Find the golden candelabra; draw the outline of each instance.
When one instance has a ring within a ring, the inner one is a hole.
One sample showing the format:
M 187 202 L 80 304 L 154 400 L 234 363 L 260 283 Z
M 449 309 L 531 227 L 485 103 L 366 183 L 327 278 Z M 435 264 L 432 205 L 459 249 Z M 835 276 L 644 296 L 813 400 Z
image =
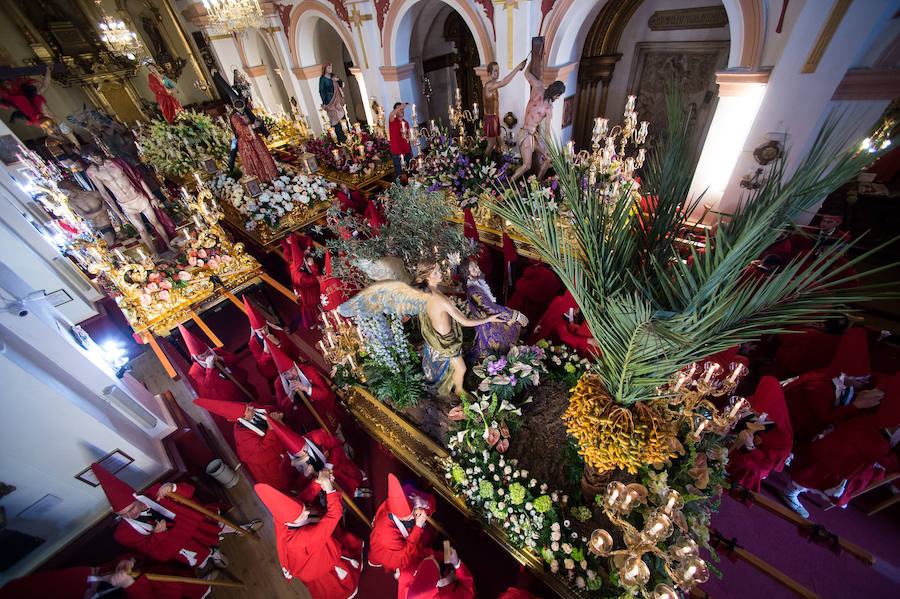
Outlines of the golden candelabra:
M 358 355 L 361 350 L 362 339 L 358 327 L 350 320 L 346 319 L 338 314 L 337 309 L 329 311 L 323 311 L 320 316 L 322 323 L 319 327 L 322 333 L 322 339 L 316 344 L 323 356 L 334 365 L 342 364 L 347 365 L 357 376 L 361 375 L 361 370 L 354 360 L 353 356 Z
M 626 519 L 634 508 L 648 503 L 648 491 L 643 485 L 636 483 L 626 485 L 618 481 L 613 481 L 608 484 L 602 501 L 598 500 L 608 520 L 621 530 L 625 549 L 614 549 L 615 541 L 608 531 L 598 528 L 592 533 L 588 548 L 595 555 L 610 558 L 610 569 L 617 572 L 620 583 L 626 586 L 638 589 L 642 596 L 649 599 L 679 599 L 679 595 L 672 586 L 661 583 L 656 585 L 652 591 L 646 588 L 651 573 L 642 556 L 649 554 L 659 559 L 673 584 L 684 591 L 709 579 L 707 564 L 699 557 L 698 547 L 685 530 L 681 530 L 680 538 L 665 551 L 659 547 L 661 542 L 671 537 L 677 527 L 676 523 L 684 521 L 681 511 L 684 504 L 678 492 L 669 488 L 664 489 L 661 497 L 653 497 L 657 500 L 655 508 L 646 519 L 640 530 Z
M 698 443 L 704 432 L 723 434 L 733 426 L 746 401 L 743 397 L 732 396 L 726 409 L 720 411 L 709 398 L 717 398 L 729 395 L 734 391 L 749 370 L 740 362 L 730 363 L 728 376 L 723 376 L 722 368 L 718 363 L 710 361 L 705 363 L 701 373 L 696 363 L 690 365 L 687 370 L 682 372 L 665 387 L 658 390 L 666 400 L 670 410 L 679 424 L 689 421 L 691 428 L 689 438 Z

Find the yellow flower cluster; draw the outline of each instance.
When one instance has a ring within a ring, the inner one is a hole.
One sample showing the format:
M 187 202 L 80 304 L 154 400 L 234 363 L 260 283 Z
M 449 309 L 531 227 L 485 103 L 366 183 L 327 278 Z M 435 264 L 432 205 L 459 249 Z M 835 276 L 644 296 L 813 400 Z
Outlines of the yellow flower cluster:
M 666 417 L 656 405 L 639 402 L 630 406 L 617 405 L 596 375 L 586 373 L 573 388 L 569 405 L 562 417 L 568 432 L 577 440 L 580 447 L 579 453 L 584 457 L 587 464 L 601 473 L 617 468 L 636 473 L 638 467 L 649 463 L 660 462 L 669 457 L 668 440 L 671 435 L 671 428 Z

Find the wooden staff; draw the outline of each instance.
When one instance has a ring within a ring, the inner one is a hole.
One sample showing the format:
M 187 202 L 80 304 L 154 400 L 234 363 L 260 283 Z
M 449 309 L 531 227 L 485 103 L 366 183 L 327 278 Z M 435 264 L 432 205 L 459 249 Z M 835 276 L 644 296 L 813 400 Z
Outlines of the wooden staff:
M 792 510 L 757 493 L 748 490 L 749 495 L 757 505 L 765 510 L 794 524 L 802 531 L 809 531 L 813 524 Z M 842 537 L 838 537 L 838 543 L 841 549 L 849 553 L 863 563 L 871 566 L 875 564 L 876 558 L 870 553 L 854 543 L 846 540 Z
M 169 575 L 150 573 L 143 573 L 143 576 L 149 581 L 168 582 L 177 582 L 181 583 L 223 587 L 234 588 L 245 588 L 244 582 L 220 581 L 208 580 L 197 578 Z M 142 575 L 140 571 L 125 570 L 130 577 L 137 578 Z
M 243 393 L 250 402 L 257 402 L 258 398 L 255 396 L 238 381 L 234 377 L 217 358 L 214 361 L 215 367 Z
M 191 508 L 204 515 L 234 529 L 239 534 L 253 539 L 257 542 L 261 541 L 260 537 L 232 522 L 226 518 L 189 499 L 174 493 L 167 493 L 166 496 L 176 502 Z
M 819 595 L 747 550 L 739 546 L 731 548 L 730 553 L 760 572 L 773 579 L 787 589 L 798 595 L 807 599 L 822 599 Z M 712 529 L 710 529 L 711 534 L 716 532 Z
M 370 528 L 372 528 L 372 524 L 369 519 L 348 494 L 340 488 L 338 484 L 333 481 L 333 486 L 341 495 L 343 499 L 357 516 Z M 310 412 L 321 428 L 333 436 L 333 432 L 314 408 L 304 392 L 295 390 L 294 394 L 300 397 L 300 398 Z

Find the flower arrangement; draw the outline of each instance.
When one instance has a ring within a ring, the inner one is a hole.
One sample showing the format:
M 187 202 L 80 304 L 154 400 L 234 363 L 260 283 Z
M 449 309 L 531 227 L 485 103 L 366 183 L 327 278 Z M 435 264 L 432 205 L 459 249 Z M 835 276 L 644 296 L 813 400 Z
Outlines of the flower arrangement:
M 507 459 L 501 454 L 487 450 L 471 451 L 456 446 L 445 463 L 445 476 L 451 486 L 481 518 L 489 524 L 493 523 L 504 529 L 512 543 L 540 555 L 551 572 L 562 574 L 574 588 L 589 592 L 592 596 L 603 587 L 602 575 L 598 572 L 602 567 L 598 558 L 586 550 L 588 538 L 575 529 L 567 511 L 573 517 L 590 508 L 568 509 L 569 496 L 558 491 L 548 489 L 548 485 L 529 477 L 529 472 L 519 466 L 516 459 Z
M 496 394 L 484 395 L 470 402 L 468 396 L 464 393 L 460 397 L 462 403 L 451 410 L 449 414 L 450 419 L 457 422 L 458 431 L 452 434 L 447 445 L 452 447 L 463 446 L 470 450 L 496 449 L 500 453 L 504 453 L 509 447 L 510 430 L 516 431 L 521 425 L 522 410 L 506 399 L 500 400 Z M 527 404 L 532 401 L 530 397 L 521 404 Z
M 546 354 L 541 347 L 533 346 L 512 346 L 505 355 L 490 355 L 472 369 L 473 374 L 481 379 L 477 390 L 482 392 L 494 394 L 502 400 L 510 400 L 526 388 L 540 385 L 541 376 L 548 374 L 543 362 Z
M 545 351 L 545 357 L 543 363 L 547 370 L 547 381 L 563 381 L 569 388 L 574 387 L 583 374 L 590 369 L 592 362 L 568 346 L 564 345 L 551 345 L 545 340 L 540 340 L 535 345 Z
M 226 127 L 213 121 L 209 115 L 192 111 L 182 111 L 177 114 L 173 123 L 158 119 L 154 119 L 139 131 L 137 136 L 142 158 L 165 176 L 181 177 L 197 169 L 200 157 L 206 155 L 220 161 L 228 153 L 233 133 Z
M 314 138 L 308 139 L 305 143 L 306 150 L 314 155 L 319 166 L 328 170 L 345 172 L 351 174 L 361 173 L 368 176 L 383 163 L 392 161 L 388 139 L 371 135 L 363 130 L 351 135 L 344 144 L 339 144 L 330 137 Z
M 318 176 L 309 176 L 292 172 L 279 165 L 279 176 L 267 183 L 261 182 L 260 186 L 262 193 L 255 198 L 246 196 L 244 186 L 230 176 L 221 173 L 212 181 L 212 186 L 218 195 L 228 200 L 242 215 L 246 216 L 245 229 L 253 231 L 261 221 L 265 223 L 273 230 L 277 230 L 281 219 L 299 207 L 329 201 L 329 192 L 336 185 Z
M 442 133 L 433 138 L 427 149 L 423 152 L 420 160 L 418 172 L 423 178 L 430 191 L 446 187 L 454 193 L 461 207 L 466 207 L 477 203 L 478 198 L 486 193 L 496 200 L 499 196 L 493 185 L 507 181 L 513 170 L 513 158 L 501 154 L 496 163 L 483 157 L 486 143 L 477 144 L 472 150 L 461 150 L 452 138 Z
M 141 289 L 140 301 L 143 306 L 149 306 L 155 301 L 167 301 L 170 297 L 171 290 L 185 287 L 193 277 L 185 265 L 169 261 L 156 261 L 151 269 L 147 270 L 143 280 L 137 280 L 130 272 L 125 275 L 126 281 L 139 285 Z
M 361 366 L 372 394 L 381 401 L 389 401 L 398 411 L 410 405 L 417 405 L 419 399 L 425 396 L 425 382 L 418 356 L 409 342 L 401 320 L 396 317 L 381 314 L 370 317 L 358 317 L 356 321 L 362 338 L 363 353 Z

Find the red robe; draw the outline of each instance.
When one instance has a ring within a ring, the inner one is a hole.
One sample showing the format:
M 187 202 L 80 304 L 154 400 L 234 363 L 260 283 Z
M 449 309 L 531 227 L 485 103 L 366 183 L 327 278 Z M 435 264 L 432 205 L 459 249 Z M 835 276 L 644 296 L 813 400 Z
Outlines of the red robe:
M 237 422 L 234 426 L 234 436 L 237 456 L 249 469 L 256 483 L 265 483 L 284 493 L 289 493 L 297 478 L 297 473 L 290 463 L 290 458 L 279 439 L 270 426 L 267 430 L 265 436 L 261 437 L 258 433 Z
M 321 298 L 318 267 L 314 264 L 308 266 L 306 259 L 305 250 L 311 248 L 312 242 L 307 236 L 302 248 L 300 241 L 295 235 L 291 235 L 281 244 L 288 264 L 293 290 L 301 298 L 301 307 L 300 314 L 302 327 L 309 328 L 314 327 L 318 315 Z
M 362 541 L 341 529 L 338 525 L 342 512 L 341 497 L 338 492 L 327 493 L 327 513 L 320 521 L 295 528 L 275 522 L 277 550 L 284 575 L 289 580 L 299 578 L 306 586 L 313 599 L 346 599 L 356 593 L 361 568 L 362 550 Z M 336 567 L 346 573 L 342 580 Z M 356 568 L 351 564 L 351 559 L 357 562 Z
M 36 573 L 9 581 L 0 590 L 0 599 L 37 599 L 41 598 L 64 599 L 83 599 L 88 586 L 87 577 L 94 574 L 95 569 L 91 567 L 75 567 Z
M 200 566 L 209 555 L 210 547 L 218 543 L 221 525 L 189 507 L 182 505 L 165 496 L 156 503 L 176 514 L 174 521 L 165 532 L 144 534 L 137 531 L 125 518 L 120 521 L 114 533 L 114 538 L 124 546 L 142 553 L 157 561 L 164 562 L 172 560 L 192 566 Z M 189 484 L 179 482 L 176 488 L 176 493 L 185 498 L 192 498 L 195 489 Z M 162 485 L 156 484 L 145 491 L 143 495 L 156 502 L 156 494 Z M 192 551 L 196 555 L 184 555 Z
M 520 278 L 516 281 L 514 292 L 507 303 L 507 307 L 517 310 L 525 314 L 533 326 L 548 307 L 552 299 L 558 295 L 562 285 L 556 274 L 544 264 L 531 264 L 525 268 Z
M 174 119 L 177 112 L 183 110 L 179 101 L 174 97 L 160 80 L 152 74 L 148 74 L 148 80 L 149 86 L 157 101 L 160 107 L 161 112 L 165 119 L 170 123 L 174 122 Z
M 840 424 L 830 433 L 811 443 L 798 446 L 795 460 L 791 468 L 793 481 L 800 486 L 824 491 L 839 485 L 844 478 L 848 481 L 845 491 L 837 501 L 837 505 L 847 505 L 854 495 L 872 482 L 882 479 L 886 472 L 898 472 L 900 465 L 896 448 L 891 448 L 890 443 L 877 423 L 878 413 L 868 413 Z
M 595 347 L 589 342 L 593 339 L 587 326 L 580 327 L 568 321 L 566 317 L 570 309 L 577 312 L 578 306 L 571 294 L 567 291 L 564 295 L 557 297 L 552 301 L 544 314 L 535 326 L 529 343 L 533 344 L 542 339 L 546 339 L 553 344 L 561 342 L 575 349 L 584 356 L 589 356 L 596 351 Z
M 381 504 L 376 512 L 373 522 L 373 527 L 370 534 L 370 548 L 368 559 L 371 564 L 382 566 L 388 571 L 402 570 L 421 561 L 426 556 L 435 537 L 433 529 L 429 526 L 422 528 L 415 525 L 405 538 L 392 517 L 386 500 Z M 432 495 L 418 493 L 429 500 L 429 514 L 435 510 L 436 502 Z
M 303 364 L 296 364 L 308 380 L 312 388 L 308 398 L 318 414 L 333 431 L 339 423 L 339 418 L 336 412 L 335 400 L 336 396 L 330 387 L 330 383 L 311 365 Z M 319 428 L 317 420 L 311 414 L 302 400 L 298 398 L 289 397 L 285 389 L 280 375 L 273 383 L 277 409 L 284 414 L 284 424 L 296 431 L 304 431 Z
M 248 400 L 237 387 L 216 368 L 208 369 L 194 360 L 188 372 L 188 377 L 198 396 L 220 400 L 244 402 Z M 224 364 L 234 377 L 239 382 L 252 392 L 253 388 L 248 386 L 246 372 L 237 365 L 240 360 L 236 355 L 216 347 L 213 352 L 221 358 Z
M 352 497 L 356 490 L 362 483 L 362 473 L 358 466 L 347 457 L 344 450 L 343 444 L 339 439 L 320 428 L 304 434 L 303 436 L 317 445 L 325 454 L 327 462 L 332 464 L 335 482 L 345 492 Z M 313 477 L 298 494 L 298 499 L 305 503 L 311 502 L 321 491 L 321 487 Z
M 825 430 L 828 426 L 848 419 L 858 414 L 859 410 L 851 404 L 844 406 L 835 406 L 835 387 L 830 373 L 818 371 L 802 375 L 784 388 L 786 401 L 795 438 L 799 442 L 806 442 Z
M 779 391 L 771 394 L 760 393 L 761 385 L 750 399 L 750 404 L 756 414 L 766 413 L 769 420 L 775 423 L 776 427 L 770 430 L 758 433 L 755 437 L 755 447 L 749 450 L 745 448 L 732 452 L 728 457 L 727 469 L 735 481 L 751 491 L 759 493 L 761 481 L 773 471 L 781 471 L 792 450 L 793 442 L 793 433 L 783 393 Z M 777 390 L 778 382 L 771 377 L 767 377 Z
M 274 381 L 278 376 L 278 372 L 271 355 L 268 351 L 265 351 L 262 341 L 256 334 L 251 334 L 249 342 L 249 347 L 255 359 L 259 373 L 270 382 Z M 301 359 L 301 353 L 299 349 L 287 333 L 281 329 L 270 327 L 270 331 L 280 342 L 279 348 L 292 360 L 296 362 Z
M 457 581 L 437 589 L 437 593 L 431 596 L 435 599 L 473 599 L 475 595 L 474 580 L 470 572 L 462 561 L 455 570 Z M 398 582 L 398 599 L 407 599 L 409 589 L 415 577 L 416 571 L 422 559 L 401 570 Z M 433 556 L 434 551 L 428 550 Z
M 512 587 L 510 587 L 499 596 L 498 599 L 541 599 L 526 591 Z
M 827 367 L 833 358 L 844 335 L 830 334 L 817 329 L 808 328 L 798 333 L 787 333 L 778 335 L 779 345 L 775 354 L 775 366 L 778 370 L 772 374 L 781 378 L 787 378 Z

